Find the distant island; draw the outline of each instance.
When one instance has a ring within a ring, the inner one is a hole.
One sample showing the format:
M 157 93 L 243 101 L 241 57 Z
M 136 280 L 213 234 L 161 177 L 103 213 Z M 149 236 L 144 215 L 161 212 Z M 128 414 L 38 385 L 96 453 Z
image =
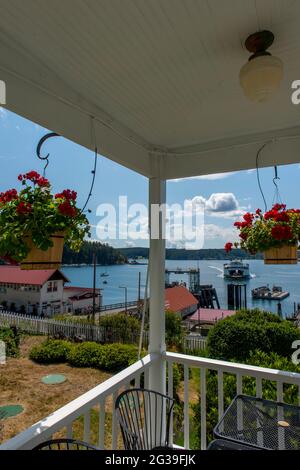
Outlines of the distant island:
M 216 249 L 213 248 L 209 249 L 192 250 L 180 249 L 166 249 L 166 260 L 214 260 L 247 259 L 262 259 L 263 257 L 262 252 L 255 255 L 251 255 L 244 251 L 240 249 L 233 249 L 230 253 L 226 253 L 225 249 Z M 149 249 L 142 247 L 135 247 L 131 248 L 121 248 L 118 250 L 124 257 L 132 259 L 136 259 L 140 257 L 144 258 L 148 258 L 149 254 Z
M 122 253 L 108 244 L 92 241 L 84 241 L 84 242 L 79 252 L 75 252 L 66 246 L 64 248 L 62 263 L 64 265 L 91 265 L 93 262 L 93 258 L 95 252 L 97 264 L 104 265 L 110 265 L 123 264 L 127 263 L 127 259 L 126 255 Z

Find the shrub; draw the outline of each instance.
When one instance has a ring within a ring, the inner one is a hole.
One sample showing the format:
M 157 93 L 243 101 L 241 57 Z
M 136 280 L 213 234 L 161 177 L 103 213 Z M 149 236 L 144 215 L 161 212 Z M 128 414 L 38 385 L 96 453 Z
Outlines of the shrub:
M 29 358 L 39 363 L 50 363 L 67 362 L 71 365 L 77 367 L 93 367 L 110 372 L 117 372 L 127 367 L 137 360 L 137 349 L 134 345 L 118 344 L 103 345 L 92 342 L 87 342 L 75 344 L 64 340 L 48 340 L 38 346 L 35 346 L 30 352 Z
M 51 339 L 47 340 L 41 344 L 32 348 L 29 355 L 29 358 L 34 361 L 42 364 L 66 362 L 68 355 L 73 347 L 72 343 L 65 340 L 55 340 Z
M 140 323 L 138 319 L 125 314 L 126 313 L 119 313 L 116 315 L 107 315 L 103 317 L 100 316 L 99 325 L 107 328 L 111 328 L 121 333 L 126 332 L 135 334 L 139 334 L 141 328 Z
M 289 357 L 292 353 L 292 342 L 300 338 L 300 331 L 293 325 L 286 320 L 283 320 L 271 313 L 263 312 L 257 309 L 253 310 L 244 310 L 230 317 L 220 321 L 210 330 L 208 337 L 208 350 L 210 357 L 229 360 L 243 361 L 250 357 L 251 352 L 258 349 L 264 352 L 275 352 L 282 356 Z
M 99 368 L 112 372 L 116 372 L 121 370 L 127 367 L 133 363 L 137 360 L 137 349 L 134 345 L 120 344 L 108 344 L 108 345 L 102 345 L 101 364 L 99 364 Z
M 98 367 L 99 369 L 99 364 L 101 364 L 101 358 L 102 346 L 96 343 L 92 342 L 85 342 L 76 344 L 72 347 L 67 355 L 67 362 L 71 365 L 77 367 Z
M 107 336 L 111 335 L 118 341 L 124 342 L 132 340 L 132 336 L 136 336 L 140 334 L 140 324 L 139 320 L 133 317 L 120 313 L 120 314 L 102 317 L 102 319 L 100 315 L 99 326 L 104 327 Z
M 184 332 L 183 331 L 181 315 L 179 314 L 173 313 L 175 312 L 166 311 L 165 319 L 166 333 L 166 344 L 170 347 L 175 346 L 180 348 L 181 344 L 182 346 L 183 336 Z
M 0 328 L 0 340 L 5 342 L 6 350 L 6 355 L 12 357 L 17 357 L 19 354 L 19 345 L 20 337 L 18 332 L 16 328 L 14 327 L 7 327 L 3 328 Z

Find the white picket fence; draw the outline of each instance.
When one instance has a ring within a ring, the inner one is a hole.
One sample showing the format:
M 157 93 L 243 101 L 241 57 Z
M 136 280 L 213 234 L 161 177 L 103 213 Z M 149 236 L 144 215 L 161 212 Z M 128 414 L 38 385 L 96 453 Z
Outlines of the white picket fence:
M 5 311 L 0 311 L 0 326 L 14 326 L 27 333 L 44 335 L 52 337 L 71 339 L 80 339 L 84 341 L 93 341 L 101 343 L 129 343 L 138 345 L 139 341 L 139 334 L 127 332 L 119 333 L 112 328 L 81 323 L 74 323 L 44 318 L 35 317 L 28 315 L 23 315 Z M 183 341 L 183 348 L 186 353 L 192 353 L 195 351 L 206 349 L 206 339 L 197 335 L 187 335 Z M 148 348 L 148 331 L 144 331 L 143 338 L 143 347 Z
M 0 314 L 0 326 L 15 326 L 20 330 L 28 333 L 45 335 L 53 337 L 72 339 L 81 339 L 85 341 L 92 341 L 104 343 L 126 343 L 139 344 L 139 333 L 123 332 L 119 333 L 109 327 L 97 326 L 81 323 L 74 323 L 56 320 L 40 318 L 27 315 L 22 315 L 11 312 L 2 311 Z M 148 332 L 145 330 L 143 337 L 143 346 L 148 347 Z
M 184 338 L 184 349 L 185 353 L 191 353 L 198 350 L 204 350 L 206 347 L 207 343 L 207 339 L 199 336 L 200 335 L 189 335 Z

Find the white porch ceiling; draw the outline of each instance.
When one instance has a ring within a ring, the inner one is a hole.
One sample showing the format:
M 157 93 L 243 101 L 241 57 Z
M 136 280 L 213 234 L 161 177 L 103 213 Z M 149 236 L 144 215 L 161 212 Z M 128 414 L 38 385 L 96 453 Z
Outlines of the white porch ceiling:
M 300 108 L 291 103 L 291 81 L 300 78 L 300 2 L 296 0 L 29 0 L 0 0 L 0 78 L 7 82 L 7 108 L 65 136 L 82 145 L 92 149 L 91 115 L 94 117 L 97 142 L 100 152 L 110 158 L 147 176 L 160 175 L 166 179 L 251 168 L 255 166 L 256 150 L 267 140 L 276 138 L 277 142 L 267 148 L 261 158 L 261 165 L 292 163 L 300 160 Z M 281 58 L 284 64 L 284 80 L 280 91 L 269 104 L 257 105 L 247 101 L 239 85 L 238 74 L 249 55 L 243 44 L 246 36 L 260 29 L 270 29 L 275 35 L 275 42 L 270 51 Z

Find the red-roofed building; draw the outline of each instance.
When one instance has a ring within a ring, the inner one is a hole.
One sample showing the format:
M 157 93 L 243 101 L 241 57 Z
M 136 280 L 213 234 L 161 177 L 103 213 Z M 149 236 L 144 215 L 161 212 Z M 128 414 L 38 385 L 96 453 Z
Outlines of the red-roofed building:
M 196 298 L 193 295 L 186 287 L 182 286 L 173 286 L 175 287 L 165 288 L 165 306 L 166 310 L 169 310 L 176 313 L 180 313 L 183 317 L 187 315 L 191 314 L 197 310 L 198 302 Z
M 93 302 L 94 295 L 93 288 L 79 287 L 72 286 L 64 287 L 64 299 L 68 304 L 68 308 L 71 312 L 76 313 L 88 313 L 91 311 Z M 101 289 L 95 289 L 95 303 L 97 308 L 101 307 L 102 300 Z
M 59 270 L 21 270 L 19 266 L 0 266 L 0 303 L 7 310 L 19 311 L 23 313 L 47 316 L 52 316 L 57 313 L 73 312 L 78 313 L 86 312 L 93 305 L 93 294 L 92 289 L 79 287 L 65 287 L 65 283 L 69 282 L 68 278 Z M 96 305 L 101 305 L 101 294 L 99 288 L 96 291 Z
M 218 309 L 200 308 L 196 310 L 196 312 L 187 319 L 190 322 L 198 323 L 213 324 L 217 322 L 217 321 L 233 315 L 237 312 L 233 310 Z

